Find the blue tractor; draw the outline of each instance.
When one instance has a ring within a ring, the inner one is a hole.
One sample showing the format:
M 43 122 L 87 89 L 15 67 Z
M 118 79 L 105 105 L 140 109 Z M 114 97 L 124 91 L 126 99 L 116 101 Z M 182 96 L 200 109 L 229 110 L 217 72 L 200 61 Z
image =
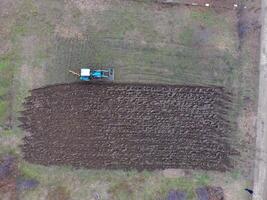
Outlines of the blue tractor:
M 81 68 L 80 73 L 80 74 L 75 72 L 71 70 L 69 70 L 69 72 L 79 77 L 81 81 L 85 81 L 96 80 L 96 79 L 101 80 L 109 80 L 113 81 L 114 79 L 114 69 L 112 68 L 110 68 L 102 70 L 92 70 L 88 68 Z

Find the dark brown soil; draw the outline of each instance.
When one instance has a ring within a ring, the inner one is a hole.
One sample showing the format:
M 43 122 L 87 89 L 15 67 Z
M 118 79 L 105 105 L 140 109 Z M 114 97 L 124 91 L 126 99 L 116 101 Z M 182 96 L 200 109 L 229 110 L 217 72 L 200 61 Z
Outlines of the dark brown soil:
M 224 197 L 224 192 L 222 188 L 220 187 L 212 187 L 208 186 L 208 187 L 197 188 L 196 191 L 197 196 L 197 200 L 222 200 L 226 199 Z
M 230 131 L 228 123 L 225 119 L 230 96 L 221 87 L 175 86 L 127 84 L 92 83 L 75 83 L 58 85 L 32 90 L 31 96 L 27 98 L 22 119 L 22 127 L 32 134 L 24 138 L 23 152 L 26 160 L 45 165 L 72 165 L 76 167 L 116 169 L 129 169 L 134 168 L 140 170 L 146 169 L 151 170 L 169 168 L 187 168 L 225 171 L 231 167 L 230 160 L 231 151 L 227 141 Z
M 224 197 L 224 192 L 222 188 L 220 187 L 207 187 L 207 189 L 209 196 L 209 200 L 222 200 L 226 199 Z

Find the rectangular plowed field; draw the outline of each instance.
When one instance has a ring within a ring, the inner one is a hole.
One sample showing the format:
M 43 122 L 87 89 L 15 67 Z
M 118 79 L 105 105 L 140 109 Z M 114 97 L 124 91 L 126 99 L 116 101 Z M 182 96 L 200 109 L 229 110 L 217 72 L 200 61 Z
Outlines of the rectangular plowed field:
M 230 96 L 220 87 L 175 86 L 165 85 L 115 84 L 97 83 L 93 84 L 75 83 L 50 86 L 31 91 L 31 96 L 27 98 L 21 121 L 24 128 L 32 134 L 24 138 L 24 144 L 23 148 L 25 159 L 31 162 L 47 165 L 66 165 L 70 164 L 76 167 L 115 169 L 130 169 L 147 170 L 170 168 L 188 168 L 225 171 L 231 167 L 230 156 L 232 152 L 227 142 L 230 130 L 227 120 L 225 120 Z

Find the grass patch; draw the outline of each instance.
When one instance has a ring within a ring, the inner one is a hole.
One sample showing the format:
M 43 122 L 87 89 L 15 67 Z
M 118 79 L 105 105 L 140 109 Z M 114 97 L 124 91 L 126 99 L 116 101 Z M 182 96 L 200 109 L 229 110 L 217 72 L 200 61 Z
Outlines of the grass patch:
M 1 85 L 0 86 L 0 99 L 4 99 L 2 98 L 7 94 L 8 90 L 7 88 Z
M 8 102 L 6 101 L 2 101 L 4 100 L 0 101 L 0 122 L 2 122 L 5 118 L 7 113 L 8 107 Z
M 25 36 L 34 34 L 43 35 L 50 35 L 54 29 L 54 26 L 51 25 L 50 21 L 47 20 L 45 15 L 43 13 L 42 16 L 39 12 L 39 9 L 35 1 L 29 0 L 23 0 L 19 5 L 15 24 L 12 28 L 11 30 L 12 40 L 14 42 L 18 42 L 17 40 Z
M 19 17 L 22 19 L 27 20 L 31 20 L 29 19 L 33 16 L 37 16 L 38 14 L 38 9 L 34 2 L 32 1 L 34 0 L 26 0 L 22 1 L 19 8 L 17 9 L 21 12 L 19 12 Z
M 156 41 L 159 37 L 153 26 L 155 24 L 155 20 L 153 16 L 154 15 L 147 7 L 146 3 L 142 3 L 130 2 L 132 6 L 128 7 L 122 7 L 115 4 L 109 9 L 101 13 L 93 20 L 97 20 L 97 25 L 100 30 L 97 34 L 104 37 L 107 36 L 111 38 L 118 39 L 123 39 L 126 32 L 131 33 L 129 32 L 135 31 L 139 32 L 143 36 L 146 41 Z M 92 27 L 90 29 L 94 30 L 96 28 Z
M 26 34 L 27 30 L 26 26 L 23 24 L 19 24 L 21 25 L 15 25 L 12 29 L 12 34 L 15 36 L 19 36 L 17 35 L 24 36 Z
M 12 58 L 8 56 L 0 58 L 0 86 L 1 88 L 5 88 L 9 86 L 12 81 L 13 69 L 11 64 L 11 60 Z
M 169 190 L 178 190 L 186 193 L 189 200 L 195 198 L 195 188 L 203 186 L 208 185 L 210 180 L 208 176 L 206 175 L 201 176 L 191 179 L 186 178 L 182 177 L 174 178 L 166 178 L 152 173 L 151 175 L 145 177 L 145 176 L 138 174 L 132 177 L 126 178 L 128 179 L 123 179 L 113 183 L 110 188 L 109 192 L 114 199 L 125 199 L 126 197 L 129 199 L 144 199 L 149 200 L 160 199 L 164 199 L 167 197 Z
M 230 175 L 233 180 L 237 180 L 241 177 L 241 173 L 238 169 L 234 169 L 234 170 L 230 172 Z
M 18 166 L 22 176 L 24 176 L 26 178 L 33 179 L 37 179 L 38 181 L 41 177 L 40 170 L 38 165 L 31 164 L 24 161 L 21 161 Z
M 8 129 L 10 130 L 5 130 L 1 131 L 1 137 L 8 137 L 16 135 L 16 133 L 12 130 Z
M 134 194 L 133 194 L 136 189 L 136 185 L 127 181 L 128 180 L 122 180 L 117 183 L 113 183 L 109 189 L 108 192 L 112 195 L 113 199 L 117 199 L 119 200 L 126 199 L 128 196 L 128 199 L 133 199 Z
M 104 199 L 107 194 L 111 199 L 122 200 L 128 199 L 130 200 L 143 199 L 148 200 L 165 199 L 170 190 L 179 190 L 187 193 L 187 200 L 193 200 L 195 197 L 195 189 L 198 187 L 205 186 L 210 180 L 206 175 L 190 178 L 181 177 L 175 178 L 167 178 L 157 172 L 143 171 L 145 172 L 114 170 L 96 170 L 80 169 L 76 170 L 71 167 L 66 166 L 60 167 L 53 166 L 47 167 L 32 164 L 22 161 L 19 166 L 19 170 L 21 171 L 22 175 L 28 178 L 33 178 L 39 181 L 43 188 L 55 188 L 59 186 L 67 187 L 70 195 L 74 199 L 81 199 L 85 197 L 93 196 L 93 192 L 97 192 Z M 29 196 L 38 194 L 29 193 Z M 25 195 L 25 199 L 27 199 L 27 195 Z
M 19 152 L 16 150 L 18 149 L 12 148 L 9 146 L 2 146 L 1 144 L 0 153 L 0 157 L 2 157 L 6 155 L 10 155 L 15 157 L 19 157 Z
M 216 20 L 215 13 L 210 9 L 204 11 L 200 10 L 196 10 L 191 12 L 191 17 L 193 21 L 197 21 L 201 23 L 203 25 L 205 25 L 209 27 L 212 26 L 216 25 L 217 22 L 218 24 L 217 18 Z
M 9 63 L 9 60 L 5 59 L 1 59 L 0 62 L 0 70 L 2 70 L 8 67 Z
M 15 67 L 11 64 L 13 63 L 12 59 L 14 59 L 14 54 L 10 53 L 12 54 L 7 55 L 4 57 L 0 58 L 0 123 L 4 123 L 6 118 L 7 118 L 7 115 L 10 103 L 9 103 L 11 99 L 10 98 L 9 92 L 12 84 Z
M 159 185 L 158 192 L 159 192 L 159 196 L 163 197 L 163 198 L 167 196 L 168 192 L 171 190 L 179 190 L 187 193 L 187 199 L 194 199 L 195 196 L 194 191 L 194 190 L 196 186 L 192 181 L 185 178 L 165 179 L 167 178 L 163 179 L 162 179 Z M 154 200 L 157 197 L 153 195 L 152 196 Z
M 71 198 L 70 199 L 70 194 L 69 190 L 65 187 L 61 186 L 59 186 L 55 188 L 50 190 L 49 194 L 48 192 L 47 200 L 70 200 Z
M 210 181 L 211 181 L 210 177 L 206 174 L 197 174 L 195 178 L 197 186 L 198 185 L 204 186 L 209 185 Z
M 186 45 L 191 46 L 193 42 L 193 29 L 189 27 L 185 27 L 183 31 L 180 33 L 179 37 L 182 44 Z

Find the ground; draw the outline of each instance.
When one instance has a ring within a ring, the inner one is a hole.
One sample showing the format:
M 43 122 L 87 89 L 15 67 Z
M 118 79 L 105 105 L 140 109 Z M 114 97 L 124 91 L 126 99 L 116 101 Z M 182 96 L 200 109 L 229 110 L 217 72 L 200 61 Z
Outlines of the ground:
M 255 138 L 254 127 L 257 103 L 257 84 L 258 78 L 257 53 L 259 33 L 257 17 L 260 12 L 258 3 L 244 0 L 247 10 L 219 9 L 160 4 L 149 1 L 101 1 L 87 0 L 45 1 L 33 0 L 13 1 L 1 0 L 0 36 L 0 108 L 1 154 L 15 154 L 19 160 L 19 168 L 25 176 L 34 177 L 40 182 L 40 186 L 34 190 L 20 193 L 21 199 L 46 199 L 56 195 L 66 199 L 84 199 L 100 193 L 103 198 L 125 199 L 125 196 L 135 199 L 143 195 L 148 199 L 162 198 L 170 189 L 178 188 L 188 191 L 191 199 L 195 197 L 194 190 L 197 186 L 208 184 L 222 186 L 226 194 L 226 199 L 242 199 L 249 198 L 243 189 L 252 185 L 251 161 L 255 149 L 253 142 Z M 177 179 L 170 178 L 159 171 L 138 173 L 134 171 L 127 172 L 119 171 L 98 171 L 81 169 L 75 170 L 68 167 L 45 167 L 28 163 L 23 160 L 19 146 L 22 142 L 21 138 L 26 134 L 18 126 L 18 111 L 22 110 L 22 104 L 30 89 L 36 88 L 50 84 L 75 81 L 75 77 L 67 73 L 68 69 L 76 70 L 87 64 L 101 66 L 115 66 L 115 78 L 117 82 L 165 83 L 172 84 L 216 85 L 223 86 L 233 93 L 234 99 L 232 120 L 237 122 L 233 140 L 240 149 L 243 155 L 237 160 L 234 171 L 224 173 L 197 171 L 180 174 Z M 48 174 L 54 174 L 53 178 Z

